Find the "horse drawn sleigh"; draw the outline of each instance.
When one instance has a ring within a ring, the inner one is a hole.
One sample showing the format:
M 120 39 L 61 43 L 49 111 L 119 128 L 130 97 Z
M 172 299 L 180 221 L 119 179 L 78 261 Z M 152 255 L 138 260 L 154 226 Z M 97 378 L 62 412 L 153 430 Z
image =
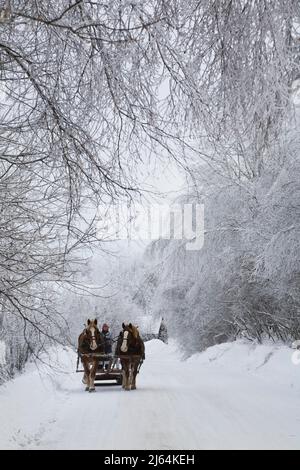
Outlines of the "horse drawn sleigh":
M 126 390 L 132 390 L 136 389 L 136 377 L 145 358 L 145 351 L 144 344 L 140 336 L 137 328 L 131 324 L 127 325 L 123 323 L 121 332 L 118 338 L 114 354 L 105 354 L 105 341 L 97 326 L 97 320 L 88 320 L 87 326 L 78 338 L 78 355 L 76 372 L 84 373 L 82 382 L 86 385 L 85 391 L 94 392 L 96 386 L 105 385 L 121 385 Z M 80 368 L 80 361 L 81 361 L 83 368 Z

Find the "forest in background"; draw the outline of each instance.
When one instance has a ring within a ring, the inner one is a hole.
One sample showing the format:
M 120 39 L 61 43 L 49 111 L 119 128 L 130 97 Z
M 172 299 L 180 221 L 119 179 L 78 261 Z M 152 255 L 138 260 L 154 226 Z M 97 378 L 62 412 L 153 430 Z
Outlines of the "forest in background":
M 166 318 L 169 330 L 188 354 L 218 342 L 242 336 L 261 341 L 266 337 L 284 340 L 299 339 L 299 220 L 300 147 L 299 143 L 300 15 L 299 2 L 292 0 L 237 1 L 159 0 L 140 1 L 114 0 L 103 2 L 84 0 L 0 0 L 0 380 L 5 380 L 23 367 L 29 357 L 36 357 L 53 341 L 65 343 L 68 329 L 78 327 L 80 301 L 88 309 L 96 304 L 100 314 L 124 317 L 124 313 Z M 112 270 L 110 284 L 92 298 L 90 284 L 101 284 L 101 276 L 92 279 L 91 256 L 100 261 L 106 254 L 106 242 L 97 231 L 98 205 L 131 204 L 144 197 L 140 166 L 157 160 L 157 166 L 168 161 L 176 163 L 187 178 L 187 189 L 179 201 L 205 203 L 205 245 L 201 251 L 188 253 L 181 242 L 160 240 L 150 245 L 141 259 Z M 1 352 L 5 346 L 5 362 Z

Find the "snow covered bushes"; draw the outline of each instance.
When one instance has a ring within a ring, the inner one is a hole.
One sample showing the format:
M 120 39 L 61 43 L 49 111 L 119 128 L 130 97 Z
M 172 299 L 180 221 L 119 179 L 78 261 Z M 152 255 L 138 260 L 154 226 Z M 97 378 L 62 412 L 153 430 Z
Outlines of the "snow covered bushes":
M 199 192 L 205 205 L 205 241 L 203 249 L 198 252 L 186 252 L 183 242 L 159 240 L 149 247 L 143 259 L 149 266 L 148 276 L 157 276 L 156 289 L 152 290 L 152 310 L 154 315 L 161 315 L 162 311 L 167 320 L 169 330 L 181 343 L 188 353 L 205 348 L 210 345 L 243 336 L 253 340 L 261 341 L 265 338 L 288 340 L 300 338 L 300 151 L 296 155 L 286 146 L 284 157 L 279 159 L 278 155 L 268 162 L 259 176 L 250 180 L 229 181 L 201 165 L 198 175 Z M 185 201 L 194 199 L 189 196 Z

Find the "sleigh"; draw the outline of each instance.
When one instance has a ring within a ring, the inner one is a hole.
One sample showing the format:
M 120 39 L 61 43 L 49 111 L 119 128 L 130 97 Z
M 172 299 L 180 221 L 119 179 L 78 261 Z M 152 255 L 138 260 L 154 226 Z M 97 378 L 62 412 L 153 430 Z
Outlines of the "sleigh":
M 99 353 L 87 353 L 83 354 L 78 352 L 77 364 L 76 369 L 76 373 L 84 373 L 84 369 L 81 365 L 81 359 L 85 356 L 91 358 L 95 357 L 99 359 L 99 363 L 95 378 L 94 386 L 101 386 L 122 385 L 123 373 L 120 359 L 127 359 L 132 360 L 133 358 L 140 359 L 140 366 L 142 362 L 141 356 L 128 356 L 124 355 L 120 356 L 114 355 L 110 355 Z

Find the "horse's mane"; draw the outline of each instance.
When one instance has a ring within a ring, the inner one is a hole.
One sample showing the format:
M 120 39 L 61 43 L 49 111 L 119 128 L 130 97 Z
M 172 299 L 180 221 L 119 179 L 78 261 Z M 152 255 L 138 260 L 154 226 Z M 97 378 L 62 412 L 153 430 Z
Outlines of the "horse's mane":
M 139 331 L 137 326 L 132 325 L 132 327 L 130 329 L 135 339 L 137 339 L 139 336 Z

